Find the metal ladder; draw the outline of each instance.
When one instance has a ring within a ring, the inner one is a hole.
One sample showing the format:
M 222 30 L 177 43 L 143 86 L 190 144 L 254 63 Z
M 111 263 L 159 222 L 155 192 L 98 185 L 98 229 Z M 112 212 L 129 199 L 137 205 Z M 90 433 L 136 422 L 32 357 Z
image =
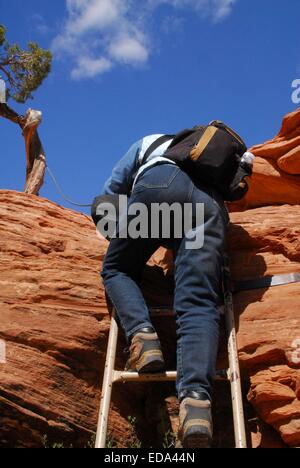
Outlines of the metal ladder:
M 228 340 L 228 347 L 229 369 L 217 372 L 216 377 L 217 380 L 226 380 L 230 382 L 231 388 L 232 406 L 236 448 L 247 448 L 242 392 L 236 333 L 233 303 L 233 298 L 231 290 L 229 259 L 226 255 L 224 259 L 223 276 L 223 285 L 224 301 L 226 321 L 226 329 Z M 116 318 L 116 312 L 113 311 L 111 323 L 107 351 L 99 416 L 95 446 L 95 448 L 105 448 L 107 435 L 109 414 L 113 385 L 119 382 L 165 382 L 176 381 L 177 376 L 176 372 L 168 371 L 163 374 L 146 374 L 140 375 L 134 372 L 116 371 L 115 366 L 116 354 L 119 334 L 119 330 Z M 152 317 L 156 315 L 163 316 L 174 316 L 174 312 L 169 309 L 163 308 L 156 308 L 150 310 Z

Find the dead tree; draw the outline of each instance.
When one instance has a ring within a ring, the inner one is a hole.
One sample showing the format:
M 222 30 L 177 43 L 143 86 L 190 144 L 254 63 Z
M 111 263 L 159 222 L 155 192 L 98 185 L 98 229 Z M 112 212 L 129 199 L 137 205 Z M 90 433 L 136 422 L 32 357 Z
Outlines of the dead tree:
M 42 118 L 42 113 L 31 109 L 28 110 L 25 116 L 21 116 L 19 115 L 5 104 L 0 104 L 0 116 L 17 124 L 21 129 L 25 141 L 26 155 L 26 182 L 24 190 L 25 193 L 30 194 L 38 195 L 41 188 L 44 182 L 46 167 L 46 159 L 44 150 L 38 134 L 37 129 L 41 122 Z

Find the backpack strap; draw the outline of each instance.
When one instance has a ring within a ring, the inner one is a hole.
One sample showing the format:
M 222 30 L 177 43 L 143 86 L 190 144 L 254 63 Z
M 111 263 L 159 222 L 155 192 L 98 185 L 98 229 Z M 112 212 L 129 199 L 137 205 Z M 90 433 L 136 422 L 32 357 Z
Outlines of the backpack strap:
M 168 141 L 172 140 L 174 137 L 174 135 L 164 135 L 160 137 L 152 143 L 146 152 L 140 164 L 141 165 L 145 164 L 148 158 L 155 150 Z

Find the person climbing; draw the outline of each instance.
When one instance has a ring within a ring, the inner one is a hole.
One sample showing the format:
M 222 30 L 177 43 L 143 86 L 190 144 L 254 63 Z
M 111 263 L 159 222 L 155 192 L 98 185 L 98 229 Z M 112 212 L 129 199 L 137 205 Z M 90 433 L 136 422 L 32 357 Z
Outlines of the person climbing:
M 160 246 L 173 249 L 175 257 L 175 277 L 174 310 L 176 314 L 177 334 L 177 380 L 176 385 L 180 407 L 180 427 L 178 435 L 182 448 L 207 448 L 211 446 L 213 433 L 212 414 L 212 390 L 215 373 L 219 339 L 221 280 L 222 266 L 229 216 L 224 200 L 233 200 L 241 198 L 247 193 L 248 187 L 247 179 L 252 173 L 251 157 L 248 153 L 242 158 L 246 150 L 245 144 L 234 132 L 219 121 L 215 121 L 206 127 L 197 127 L 172 135 L 153 135 L 147 136 L 135 143 L 115 167 L 103 190 L 103 196 L 95 199 L 92 214 L 96 225 L 101 217 L 97 211 L 102 200 L 124 195 L 128 196 L 128 208 L 137 202 L 151 210 L 152 204 L 166 204 L 171 207 L 175 202 L 183 207 L 187 204 L 192 207 L 192 233 L 196 233 L 200 226 L 204 229 L 204 242 L 200 248 L 190 248 L 191 232 L 182 231 L 182 237 L 175 236 L 176 222 L 175 216 L 167 239 L 162 234 L 161 228 L 158 236 L 145 238 L 119 235 L 125 224 L 120 221 L 115 235 L 111 240 L 104 262 L 101 274 L 106 291 L 115 309 L 130 346 L 130 355 L 125 370 L 142 373 L 165 372 L 165 363 L 159 338 L 151 320 L 148 308 L 140 288 L 140 283 L 144 267 L 149 259 Z M 199 225 L 198 208 L 204 205 L 204 212 Z M 146 222 L 154 223 L 150 215 Z

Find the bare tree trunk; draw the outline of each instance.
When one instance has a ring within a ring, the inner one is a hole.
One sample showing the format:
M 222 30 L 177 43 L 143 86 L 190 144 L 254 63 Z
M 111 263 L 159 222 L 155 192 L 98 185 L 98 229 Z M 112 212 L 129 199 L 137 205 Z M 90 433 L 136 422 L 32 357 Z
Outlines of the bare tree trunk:
M 42 113 L 31 109 L 28 110 L 25 116 L 21 116 L 11 109 L 5 104 L 0 104 L 0 116 L 9 120 L 19 125 L 22 130 L 26 149 L 26 183 L 24 189 L 25 193 L 38 195 L 40 189 L 43 185 L 46 167 L 46 159 L 44 150 L 38 134 L 37 129 L 41 122 L 42 118 Z

